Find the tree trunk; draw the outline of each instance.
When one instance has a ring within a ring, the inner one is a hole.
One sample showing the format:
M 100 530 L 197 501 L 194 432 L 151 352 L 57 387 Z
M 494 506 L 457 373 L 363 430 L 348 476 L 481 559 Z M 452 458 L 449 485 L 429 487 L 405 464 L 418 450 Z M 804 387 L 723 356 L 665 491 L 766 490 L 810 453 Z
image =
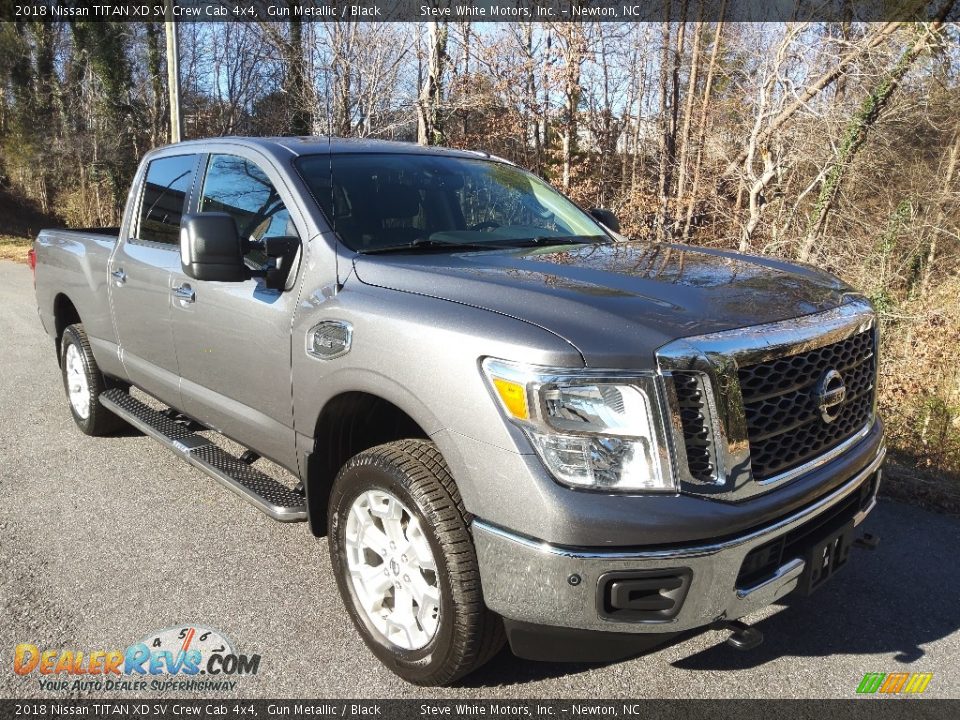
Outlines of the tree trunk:
M 598 145 L 600 150 L 598 176 L 600 178 L 599 191 L 596 201 L 597 206 L 605 207 L 609 205 L 607 192 L 607 188 L 612 184 L 612 177 L 613 171 L 608 164 L 616 161 L 613 124 L 614 112 L 611 90 L 610 66 L 606 59 L 608 55 L 607 36 L 603 24 L 598 24 L 597 29 L 600 39 L 600 57 L 602 61 L 602 71 L 603 85 L 600 124 L 600 136 Z
M 31 121 L 34 133 L 38 134 L 43 144 L 48 145 L 56 141 L 58 135 L 55 108 L 55 102 L 58 95 L 58 79 L 54 66 L 53 30 L 49 24 L 37 23 L 31 26 L 35 44 L 36 80 Z M 47 163 L 40 163 L 37 169 L 37 195 L 43 211 L 47 212 L 51 205 L 50 184 L 46 181 L 51 169 Z
M 633 155 L 631 162 L 631 180 L 630 184 L 631 194 L 635 196 L 638 190 L 638 179 L 645 171 L 644 155 L 641 150 L 640 145 L 641 125 L 643 118 L 643 110 L 648 90 L 647 80 L 650 56 L 645 54 L 643 68 L 638 68 L 634 65 L 635 73 L 639 87 L 637 89 L 637 110 L 631 143 Z M 646 40 L 650 38 L 648 26 L 644 25 L 644 34 Z
M 304 49 L 302 21 L 298 19 L 291 19 L 289 23 L 289 37 L 286 48 L 287 89 L 291 109 L 289 124 L 290 132 L 295 135 L 308 135 L 312 133 L 313 125 L 312 100 L 306 75 L 306 67 Z M 291 8 L 299 3 L 289 2 Z
M 697 133 L 696 152 L 692 185 L 689 197 L 687 201 L 682 236 L 684 241 L 689 240 L 694 208 L 699 190 L 702 167 L 702 156 L 706 133 L 710 103 L 717 59 L 721 43 L 723 27 L 723 21 L 726 8 L 726 0 L 723 0 L 715 30 L 713 43 L 703 95 Z
M 691 66 L 688 84 L 686 104 L 683 117 L 683 125 L 680 134 L 680 147 L 678 163 L 678 173 L 676 198 L 678 207 L 682 206 L 686 199 L 687 171 L 694 100 L 698 78 L 699 60 L 701 44 L 702 22 L 698 20 L 694 26 L 694 42 L 691 57 Z
M 462 54 L 463 60 L 461 76 L 463 79 L 461 84 L 461 88 L 465 89 L 470 82 L 471 64 L 471 48 L 473 33 L 471 23 L 467 21 L 463 23 L 462 32 Z M 461 114 L 461 132 L 464 137 L 468 136 L 470 125 L 470 106 L 467 104 L 462 107 Z M 525 121 L 524 125 L 525 131 L 527 126 Z
M 841 13 L 842 19 L 840 23 L 840 37 L 844 46 L 849 44 L 852 26 L 853 13 L 852 0 L 843 0 L 843 5 Z M 846 95 L 847 81 L 847 77 L 845 73 L 838 78 L 835 89 L 834 100 L 838 105 L 843 103 Z
M 583 25 L 579 23 L 566 23 L 559 26 L 558 33 L 563 37 L 564 41 L 561 51 L 563 62 L 564 105 L 561 132 L 562 187 L 566 191 L 570 186 L 572 162 L 577 150 L 578 134 L 578 113 L 581 94 L 581 70 L 586 52 L 586 41 L 583 32 Z
M 665 18 L 661 26 L 661 41 L 662 45 L 660 73 L 660 113 L 658 195 L 659 205 L 656 235 L 659 240 L 665 240 L 668 206 L 668 194 L 671 181 L 670 171 L 672 166 L 673 140 L 670 127 L 669 86 L 670 70 L 671 25 L 670 20 L 671 0 L 665 0 Z
M 635 111 L 637 84 L 635 80 L 631 80 L 629 86 L 624 109 L 623 117 L 624 133 L 630 128 L 630 123 L 635 115 Z M 625 190 L 628 185 L 628 174 L 629 166 L 628 159 L 631 148 L 630 139 L 625 136 L 623 143 L 623 150 L 621 158 L 620 171 L 620 185 L 621 191 Z M 636 68 L 638 62 L 639 50 L 635 44 L 631 56 L 630 67 Z
M 332 104 L 332 119 L 333 133 L 342 137 L 348 137 L 352 135 L 351 109 L 353 105 L 352 88 L 352 71 L 350 58 L 353 41 L 353 24 L 349 25 L 347 30 L 343 30 L 343 23 L 338 20 L 333 22 L 332 35 L 331 62 L 333 93 Z
M 147 52 L 147 69 L 150 80 L 151 93 L 150 104 L 150 140 L 151 146 L 163 145 L 163 139 L 169 137 L 169 119 L 167 115 L 166 100 L 166 93 L 163 80 L 165 72 L 165 63 L 161 49 L 161 29 L 158 23 L 148 21 L 145 28 Z
M 98 173 L 106 176 L 110 185 L 113 205 L 110 216 L 117 216 L 125 200 L 136 165 L 134 155 L 134 134 L 132 124 L 130 91 L 132 84 L 132 72 L 128 55 L 129 36 L 122 23 L 111 22 L 79 21 L 72 24 L 77 47 L 86 58 L 88 69 L 89 92 L 96 97 L 94 116 L 91 122 L 94 138 L 99 147 Z
M 533 38 L 533 23 L 524 21 L 522 33 L 525 70 L 524 103 L 524 131 L 532 141 L 534 156 L 533 170 L 538 173 L 543 173 L 543 149 L 541 131 L 541 122 L 545 128 L 546 119 L 538 112 L 538 104 L 536 84 Z
M 445 141 L 442 119 L 440 108 L 443 96 L 443 78 L 448 32 L 447 21 L 432 20 L 427 23 L 428 35 L 428 59 L 427 72 L 422 84 L 418 106 L 418 143 L 422 145 L 442 145 Z
M 926 293 L 929 288 L 931 279 L 937 258 L 938 235 L 946 224 L 949 212 L 956 205 L 952 188 L 960 159 L 960 126 L 954 133 L 954 139 L 948 155 L 947 163 L 937 205 L 937 209 L 930 233 L 930 238 L 921 285 L 921 293 Z

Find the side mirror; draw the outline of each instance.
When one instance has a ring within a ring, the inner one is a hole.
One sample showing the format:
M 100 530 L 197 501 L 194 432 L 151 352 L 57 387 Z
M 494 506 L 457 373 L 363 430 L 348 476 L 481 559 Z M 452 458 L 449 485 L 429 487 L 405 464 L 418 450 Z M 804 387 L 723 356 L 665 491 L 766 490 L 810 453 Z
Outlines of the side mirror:
M 265 238 L 257 244 L 268 258 L 280 260 L 277 267 L 266 270 L 265 283 L 267 288 L 280 290 L 284 289 L 291 270 L 296 257 L 297 251 L 300 247 L 300 239 L 295 236 L 275 236 Z
M 191 215 L 185 215 L 182 219 L 180 237 L 180 249 L 182 270 L 187 276 L 193 279 L 228 282 L 237 282 L 249 279 L 250 275 L 244 261 L 243 246 L 234 220 L 229 214 L 220 212 L 205 212 Z
M 616 232 L 620 232 L 620 224 L 618 218 L 611 210 L 602 208 L 590 208 L 588 211 L 591 216 L 611 230 Z

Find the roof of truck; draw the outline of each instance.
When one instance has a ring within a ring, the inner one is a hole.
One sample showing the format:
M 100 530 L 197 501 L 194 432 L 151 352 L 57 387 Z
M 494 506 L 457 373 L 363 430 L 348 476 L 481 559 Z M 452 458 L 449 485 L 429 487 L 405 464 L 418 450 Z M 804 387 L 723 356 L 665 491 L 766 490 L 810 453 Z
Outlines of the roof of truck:
M 295 156 L 316 154 L 363 153 L 417 154 L 440 155 L 458 157 L 478 157 L 498 159 L 486 152 L 454 149 L 433 146 L 427 147 L 410 142 L 316 136 L 269 137 L 249 137 L 227 136 L 190 140 L 172 145 L 168 145 L 163 148 L 184 147 L 224 143 L 248 146 L 277 155 L 287 154 Z

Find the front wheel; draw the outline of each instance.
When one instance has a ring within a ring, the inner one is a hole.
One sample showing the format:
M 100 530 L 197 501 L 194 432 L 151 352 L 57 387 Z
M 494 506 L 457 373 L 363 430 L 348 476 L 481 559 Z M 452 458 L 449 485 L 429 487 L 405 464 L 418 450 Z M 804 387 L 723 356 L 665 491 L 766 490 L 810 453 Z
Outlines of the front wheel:
M 352 458 L 338 474 L 331 494 L 328 535 L 331 558 L 339 589 L 353 621 L 369 648 L 383 663 L 402 678 L 419 685 L 443 686 L 481 666 L 502 647 L 504 640 L 502 621 L 484 606 L 476 557 L 464 507 L 445 462 L 434 444 L 423 440 L 403 440 L 375 447 Z

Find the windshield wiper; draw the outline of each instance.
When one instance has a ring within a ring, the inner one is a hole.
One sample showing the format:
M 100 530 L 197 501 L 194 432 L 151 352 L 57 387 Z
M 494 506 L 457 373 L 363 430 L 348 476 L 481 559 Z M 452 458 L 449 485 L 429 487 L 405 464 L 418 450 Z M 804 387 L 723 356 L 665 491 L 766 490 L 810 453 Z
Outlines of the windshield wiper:
M 581 244 L 605 244 L 610 241 L 602 236 L 538 236 L 531 238 L 524 238 L 503 242 L 515 247 Z
M 361 254 L 383 254 L 434 250 L 445 251 L 468 250 L 491 250 L 540 246 L 583 244 L 606 244 L 610 242 L 607 238 L 600 236 L 538 236 L 533 238 L 499 239 L 483 243 L 457 242 L 441 241 L 422 238 L 406 243 L 362 250 Z
M 359 251 L 363 254 L 379 254 L 396 253 L 426 250 L 487 250 L 498 249 L 493 243 L 469 243 L 447 242 L 425 239 L 418 239 L 411 242 Z

